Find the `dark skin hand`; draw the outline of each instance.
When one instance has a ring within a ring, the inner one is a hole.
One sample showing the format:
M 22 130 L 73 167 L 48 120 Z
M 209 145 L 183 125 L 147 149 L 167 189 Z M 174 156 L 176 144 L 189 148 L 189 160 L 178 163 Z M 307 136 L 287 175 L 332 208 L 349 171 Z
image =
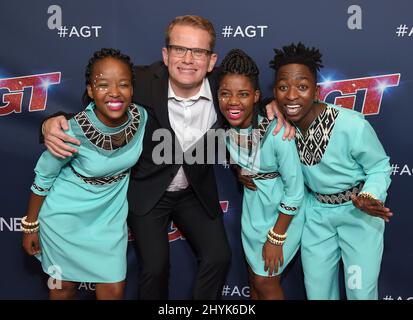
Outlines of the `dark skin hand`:
M 23 242 L 22 244 L 24 249 L 27 254 L 32 256 L 37 254 L 40 253 L 40 245 L 39 236 L 37 232 L 35 233 L 27 234 L 23 234 Z
M 253 180 L 250 176 L 242 174 L 242 170 L 240 166 L 236 165 L 235 168 L 239 182 L 244 186 L 249 189 L 253 191 L 256 191 L 256 186 Z
M 264 266 L 264 271 L 268 271 L 268 275 L 271 276 L 275 273 L 278 273 L 278 269 L 283 266 L 284 261 L 283 256 L 283 246 L 281 245 L 276 245 L 271 243 L 267 240 L 264 245 L 263 247 L 262 254 L 263 260 L 265 261 Z
M 393 214 L 389 208 L 385 207 L 381 201 L 353 195 L 351 198 L 354 206 L 366 213 L 373 216 L 381 218 L 387 222 L 389 222 L 389 220 L 393 215 Z
M 277 101 L 273 100 L 268 104 L 266 106 L 266 110 L 267 116 L 269 120 L 273 120 L 276 116 L 278 119 L 278 121 L 276 126 L 273 131 L 273 135 L 275 135 L 284 127 L 285 131 L 283 136 L 282 139 L 284 140 L 286 139 L 291 140 L 295 138 L 295 127 L 288 122 L 285 118 L 278 105 Z
M 41 249 L 38 232 L 27 234 L 23 233 L 22 245 L 27 254 L 32 256 L 40 253 Z M 38 214 L 46 196 L 40 196 L 31 192 L 29 202 L 27 213 L 27 222 L 35 222 L 38 218 Z
M 278 273 L 279 268 L 283 266 L 284 262 L 283 253 L 283 245 L 272 244 L 267 240 L 264 244 L 262 251 L 262 257 L 264 261 L 264 270 L 268 271 L 268 275 L 271 276 L 275 273 Z M 275 225 L 272 230 L 277 234 L 281 235 L 285 233 L 293 218 L 293 216 L 284 214 L 280 212 Z

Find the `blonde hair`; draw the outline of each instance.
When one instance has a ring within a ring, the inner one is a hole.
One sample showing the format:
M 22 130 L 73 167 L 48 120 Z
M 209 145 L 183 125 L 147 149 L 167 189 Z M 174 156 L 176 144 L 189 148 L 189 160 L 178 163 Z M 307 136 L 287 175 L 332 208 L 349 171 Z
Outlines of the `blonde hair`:
M 170 43 L 170 34 L 174 26 L 179 25 L 183 25 L 190 26 L 204 30 L 208 32 L 211 38 L 210 43 L 210 50 L 213 51 L 215 46 L 216 38 L 216 34 L 212 23 L 208 20 L 200 16 L 192 15 L 186 15 L 182 16 L 178 16 L 172 20 L 166 29 L 165 34 L 165 44 L 167 47 Z

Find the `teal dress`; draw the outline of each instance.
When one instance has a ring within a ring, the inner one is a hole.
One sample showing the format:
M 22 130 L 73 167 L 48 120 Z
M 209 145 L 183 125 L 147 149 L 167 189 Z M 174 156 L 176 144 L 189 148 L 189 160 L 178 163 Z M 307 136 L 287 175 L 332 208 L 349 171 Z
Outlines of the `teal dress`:
M 39 213 L 40 228 L 39 233 L 41 253 L 36 256 L 41 261 L 43 270 L 53 278 L 69 281 L 81 282 L 112 283 L 124 280 L 126 275 L 127 226 L 126 221 L 128 212 L 127 193 L 130 169 L 137 161 L 142 151 L 142 142 L 148 113 L 140 106 L 132 104 L 128 110 L 128 121 L 121 126 L 113 128 L 105 126 L 94 113 L 95 104 L 91 103 L 84 111 L 77 114 L 69 122 L 69 129 L 66 133 L 80 140 L 79 153 L 64 160 L 57 158 L 47 151 L 42 154 L 35 168 L 36 175 L 31 190 L 36 194 L 46 197 Z
M 274 275 L 281 274 L 298 250 L 304 223 L 304 212 L 299 209 L 302 203 L 304 195 L 304 187 L 303 178 L 294 141 L 282 140 L 283 131 L 273 137 L 272 132 L 276 125 L 276 120 L 270 122 L 265 118 L 259 117 L 259 131 L 253 130 L 258 135 L 252 134 L 252 128 L 244 129 L 230 128 L 226 142 L 232 161 L 239 165 L 246 173 L 251 174 L 257 188 L 256 192 L 244 187 L 241 223 L 241 238 L 247 262 L 255 274 L 268 277 L 268 271 L 264 271 L 264 261 L 262 257 L 262 250 L 267 238 L 267 233 L 276 223 L 279 213 L 290 215 L 295 215 L 290 224 L 287 231 L 288 236 L 283 246 L 284 263 Z M 243 143 L 238 141 L 239 135 L 249 137 L 249 142 Z
M 326 108 L 312 123 L 304 136 L 297 127 L 296 142 L 305 182 L 311 191 L 306 203 L 306 221 L 302 238 L 301 253 L 308 299 L 339 299 L 339 261 L 343 260 L 347 299 L 378 299 L 377 284 L 383 250 L 384 221 L 380 218 L 369 215 L 354 207 L 350 198 L 351 193 L 369 192 L 381 201 L 385 201 L 390 181 L 390 168 L 389 159 L 371 126 L 360 113 L 333 105 L 328 104 Z

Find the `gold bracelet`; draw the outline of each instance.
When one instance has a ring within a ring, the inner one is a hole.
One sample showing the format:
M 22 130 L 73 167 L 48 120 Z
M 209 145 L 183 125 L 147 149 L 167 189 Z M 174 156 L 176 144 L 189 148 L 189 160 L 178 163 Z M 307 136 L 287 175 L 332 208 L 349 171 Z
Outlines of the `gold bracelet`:
M 368 199 L 374 200 L 378 200 L 373 194 L 369 192 L 363 192 L 365 191 L 361 192 L 357 195 L 357 196 Z
M 24 216 L 21 221 L 22 225 L 25 227 L 35 227 L 39 225 L 39 221 L 37 220 L 33 222 L 28 222 L 26 221 L 27 217 L 28 216 Z
M 285 240 L 287 237 L 287 233 L 283 234 L 278 234 L 273 231 L 273 228 L 270 228 L 269 233 L 271 236 L 279 240 Z
M 23 227 L 22 228 L 22 232 L 26 234 L 28 234 L 35 233 L 39 231 L 39 226 L 37 226 L 37 227 L 29 229 L 27 229 Z
M 284 244 L 285 240 L 283 241 L 284 240 L 279 240 L 273 238 L 273 236 L 272 238 L 270 234 L 267 234 L 267 239 L 270 243 L 278 246 L 282 246 Z

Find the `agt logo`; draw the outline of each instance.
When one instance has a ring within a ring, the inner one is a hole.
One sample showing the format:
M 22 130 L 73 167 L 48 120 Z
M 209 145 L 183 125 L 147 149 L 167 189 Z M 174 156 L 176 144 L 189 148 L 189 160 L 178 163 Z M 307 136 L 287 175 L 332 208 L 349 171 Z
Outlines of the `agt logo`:
M 361 100 L 361 112 L 366 115 L 373 115 L 379 113 L 383 95 L 386 88 L 399 85 L 400 73 L 333 81 L 326 81 L 319 83 L 320 87 L 320 99 L 329 102 L 329 99 L 333 103 L 353 110 L 357 101 Z M 47 101 L 48 90 L 51 85 L 59 84 L 61 80 L 61 72 L 54 72 L 52 73 L 38 74 L 26 76 L 0 79 L 0 116 L 5 116 L 14 113 L 21 113 L 23 108 L 23 97 L 29 99 L 28 108 L 29 112 L 45 110 Z
M 319 83 L 320 87 L 320 99 L 323 101 L 334 100 L 330 102 L 349 109 L 354 109 L 357 100 L 361 100 L 362 104 L 360 112 L 366 115 L 373 115 L 379 113 L 383 94 L 386 88 L 390 87 L 399 86 L 400 73 L 383 75 L 376 76 L 335 81 L 326 81 Z
M 94 25 L 90 26 L 89 25 L 77 26 L 69 26 L 63 25 L 63 12 L 62 8 L 58 5 L 49 5 L 47 12 L 50 16 L 47 21 L 47 25 L 50 30 L 57 30 L 57 33 L 60 38 L 85 38 L 94 37 L 99 38 L 99 32 L 102 28 L 102 26 L 98 26 Z
M 170 231 L 168 231 L 168 236 L 169 242 L 172 242 L 181 239 L 181 240 L 185 240 L 185 238 L 174 223 L 173 220 L 170 225 Z M 220 201 L 221 208 L 224 213 L 226 213 L 228 210 L 229 205 L 229 201 L 225 200 L 227 201 Z M 134 241 L 134 239 L 133 235 L 129 229 L 128 236 L 128 241 Z
M 26 76 L 0 79 L 0 116 L 5 116 L 14 113 L 21 113 L 23 108 L 23 97 L 26 102 L 29 98 L 28 107 L 29 112 L 40 111 L 45 110 L 47 102 L 48 90 L 51 85 L 59 84 L 61 79 L 61 72 L 52 72 L 54 73 L 37 74 Z

